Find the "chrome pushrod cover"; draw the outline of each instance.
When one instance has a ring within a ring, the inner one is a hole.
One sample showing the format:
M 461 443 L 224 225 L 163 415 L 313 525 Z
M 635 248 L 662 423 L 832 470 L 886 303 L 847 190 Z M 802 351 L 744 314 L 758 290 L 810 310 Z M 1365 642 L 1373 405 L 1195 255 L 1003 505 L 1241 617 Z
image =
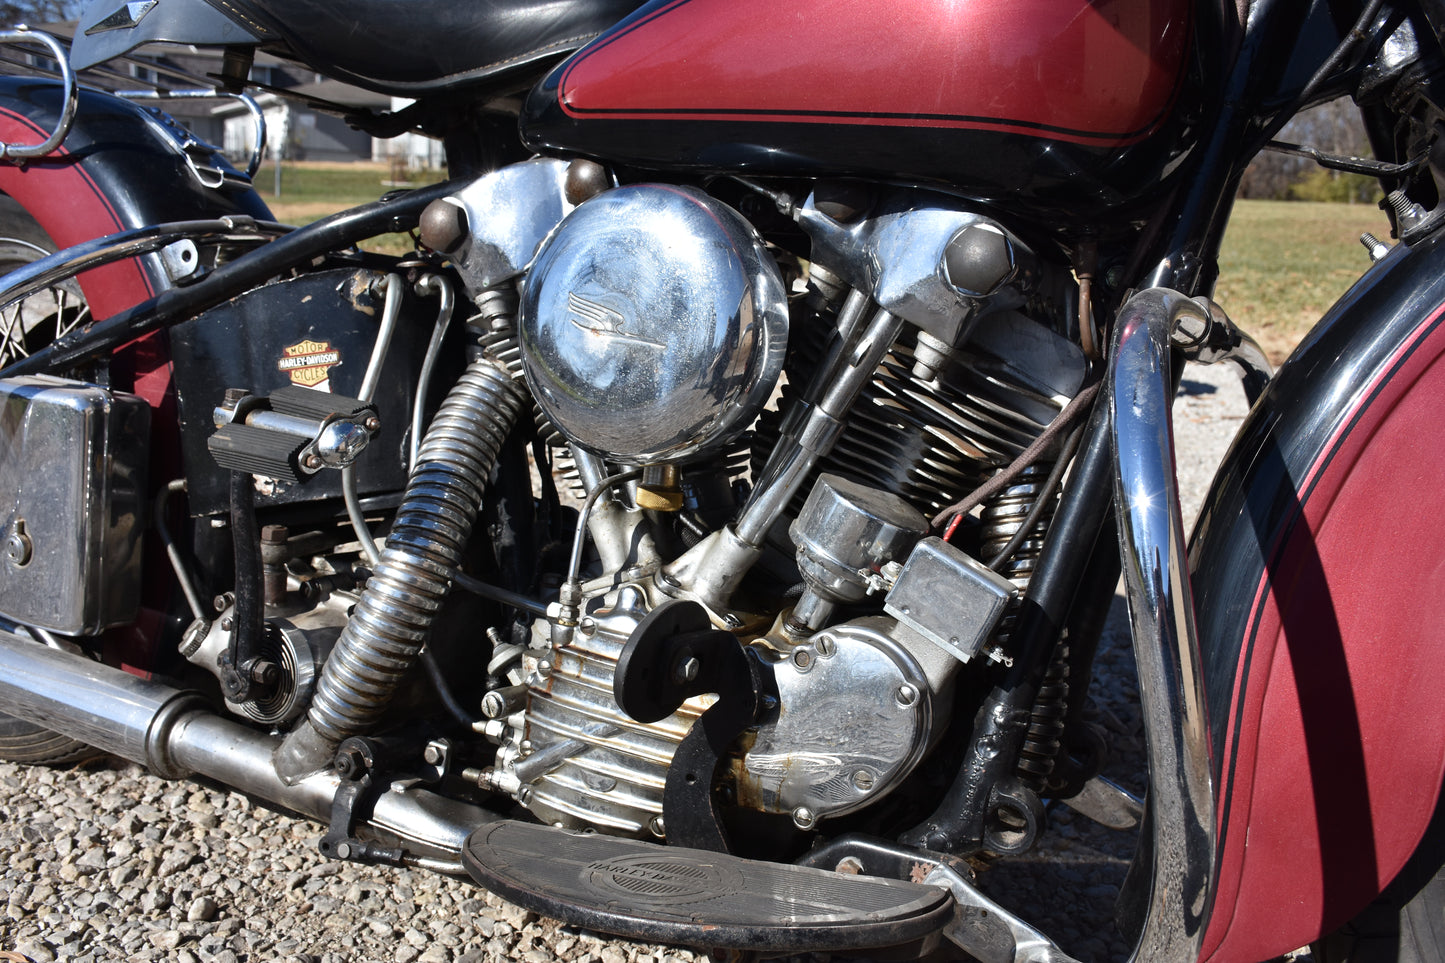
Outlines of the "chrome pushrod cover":
M 1181 320 L 1209 322 L 1207 308 L 1175 291 L 1155 287 L 1136 294 L 1122 308 L 1116 320 L 1105 391 L 1116 456 L 1114 487 L 1122 566 L 1127 593 L 1149 765 L 1148 833 L 1139 850 L 1150 858 L 1148 902 L 1132 960 L 1197 960 L 1212 908 L 1216 838 L 1211 745 L 1177 483 L 1171 414 L 1173 387 L 1170 358 L 1171 339 Z

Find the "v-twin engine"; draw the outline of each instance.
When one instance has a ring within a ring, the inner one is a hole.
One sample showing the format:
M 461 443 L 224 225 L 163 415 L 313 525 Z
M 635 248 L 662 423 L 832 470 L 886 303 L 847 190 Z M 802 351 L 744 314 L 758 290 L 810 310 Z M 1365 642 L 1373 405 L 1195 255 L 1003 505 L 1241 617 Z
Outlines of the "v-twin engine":
M 801 204 L 773 197 L 813 241 L 809 264 L 769 245 L 735 209 L 700 189 L 635 185 L 559 200 L 526 273 L 518 330 L 523 369 L 542 425 L 589 494 L 582 518 L 596 553 L 584 572 L 579 552 L 559 598 L 484 703 L 487 736 L 500 745 L 493 766 L 470 774 L 480 787 L 508 794 L 548 823 L 688 841 L 694 831 L 667 826 L 678 758 L 698 756 L 688 733 L 744 704 L 752 708 L 700 771 L 720 805 L 788 815 L 800 829 L 857 811 L 901 787 L 953 719 L 956 681 L 974 659 L 1007 661 L 1015 598 L 1027 582 L 1057 495 L 1052 463 L 1036 463 L 968 518 L 952 542 L 933 536 L 930 519 L 1022 453 L 1056 417 L 1083 382 L 1084 358 L 1065 332 L 1076 313 L 1077 290 L 1065 267 L 1041 260 L 1004 228 L 947 200 L 916 192 L 884 194 L 863 217 L 810 198 Z M 459 260 L 473 282 L 495 284 L 512 270 L 499 252 L 526 247 L 483 220 L 481 205 L 498 187 L 481 183 L 450 200 L 473 227 Z M 746 671 L 725 672 L 677 633 L 649 649 L 659 612 L 686 606 L 714 633 L 728 633 Z M 623 708 L 622 689 L 645 685 L 683 692 L 658 718 L 640 719 Z M 561 162 L 535 161 L 493 176 L 578 180 Z

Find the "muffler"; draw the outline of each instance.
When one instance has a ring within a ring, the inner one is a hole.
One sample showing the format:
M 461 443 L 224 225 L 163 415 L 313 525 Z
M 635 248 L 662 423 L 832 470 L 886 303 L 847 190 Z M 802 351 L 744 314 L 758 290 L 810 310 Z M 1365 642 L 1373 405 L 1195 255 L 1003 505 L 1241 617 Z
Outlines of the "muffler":
M 66 651 L 50 648 L 8 632 L 0 631 L 0 711 L 35 723 L 147 768 L 165 779 L 203 776 L 292 812 L 324 822 L 329 820 L 340 777 L 329 771 L 320 772 L 289 786 L 276 775 L 270 761 L 278 740 L 215 714 L 201 695 L 140 678 Z M 461 872 L 457 860 L 470 831 L 498 817 L 482 809 L 411 787 L 394 787 L 378 796 L 369 825 L 397 836 L 433 868 Z M 434 864 L 436 856 L 448 861 L 445 865 Z

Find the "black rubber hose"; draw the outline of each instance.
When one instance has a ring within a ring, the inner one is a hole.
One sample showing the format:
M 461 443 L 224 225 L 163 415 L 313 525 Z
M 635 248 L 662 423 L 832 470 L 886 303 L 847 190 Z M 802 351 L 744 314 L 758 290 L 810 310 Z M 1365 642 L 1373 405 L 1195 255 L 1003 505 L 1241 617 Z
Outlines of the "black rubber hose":
M 381 233 L 407 231 L 415 226 L 428 203 L 461 190 L 462 182 L 448 181 L 350 209 L 308 225 L 223 265 L 193 284 L 167 289 L 148 300 L 55 340 L 44 348 L 0 371 L 0 377 L 62 370 L 96 358 L 144 334 L 179 323 L 235 297 L 293 267 L 334 250 Z

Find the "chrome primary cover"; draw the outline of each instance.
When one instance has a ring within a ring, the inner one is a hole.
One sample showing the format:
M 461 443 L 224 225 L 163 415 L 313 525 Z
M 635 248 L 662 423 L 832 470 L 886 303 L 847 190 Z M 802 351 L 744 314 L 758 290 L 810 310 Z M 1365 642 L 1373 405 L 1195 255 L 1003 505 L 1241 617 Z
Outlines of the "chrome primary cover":
M 891 635 L 893 620 L 871 617 L 830 626 L 775 666 L 780 708 L 776 721 L 759 729 L 738 773 L 738 801 L 766 812 L 792 813 L 800 822 L 852 812 L 889 792 L 915 767 L 933 738 L 936 719 L 935 693 L 925 670 L 911 652 Z
M 574 444 L 622 464 L 649 464 L 680 460 L 728 440 L 747 426 L 769 396 L 781 370 L 787 337 L 786 291 L 779 270 L 756 233 L 738 213 L 699 190 L 667 185 L 635 185 L 601 193 L 569 214 L 541 250 L 527 278 L 522 307 L 521 340 L 526 379 L 537 401 L 559 430 Z

